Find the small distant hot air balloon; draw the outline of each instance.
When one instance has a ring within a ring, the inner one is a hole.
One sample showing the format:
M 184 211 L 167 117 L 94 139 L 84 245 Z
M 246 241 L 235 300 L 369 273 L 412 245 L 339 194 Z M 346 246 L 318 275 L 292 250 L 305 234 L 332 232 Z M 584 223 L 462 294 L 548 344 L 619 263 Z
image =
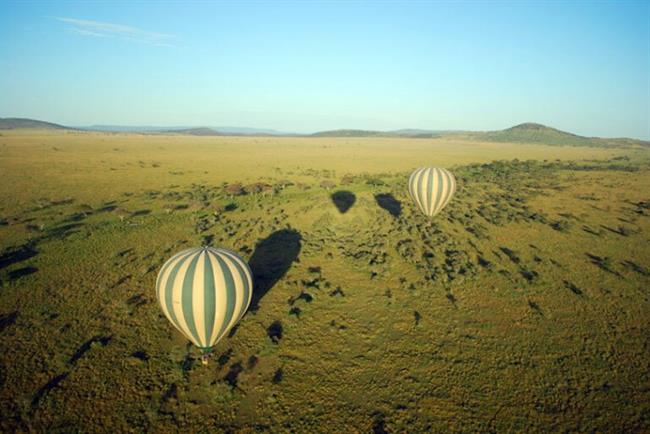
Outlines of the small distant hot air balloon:
M 163 265 L 158 275 L 156 285 L 156 294 L 162 310 L 172 325 L 202 351 L 202 363 L 206 364 L 212 348 L 243 316 L 251 302 L 253 285 L 251 272 L 245 261 L 236 254 L 225 249 L 209 247 L 196 247 L 177 253 Z
M 412 199 L 423 213 L 429 217 L 433 217 L 443 209 L 451 199 L 456 190 L 456 181 L 452 173 L 443 168 L 432 167 L 418 168 L 411 175 L 408 182 L 409 193 Z

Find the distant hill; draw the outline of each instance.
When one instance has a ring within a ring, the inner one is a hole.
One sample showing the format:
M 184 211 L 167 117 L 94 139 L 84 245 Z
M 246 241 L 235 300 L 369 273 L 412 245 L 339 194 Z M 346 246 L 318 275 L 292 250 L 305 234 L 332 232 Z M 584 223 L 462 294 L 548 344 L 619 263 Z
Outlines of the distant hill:
M 185 129 L 190 127 L 184 126 L 173 126 L 169 127 L 151 126 L 135 126 L 113 125 L 93 125 L 89 126 L 78 127 L 84 130 L 106 132 L 138 133 L 147 133 L 163 131 Z
M 73 129 L 62 125 L 32 119 L 24 118 L 0 118 L 0 129 L 4 130 L 15 129 L 45 129 L 68 130 Z
M 423 138 L 429 138 L 441 136 L 441 132 L 432 130 L 414 129 L 404 129 L 389 131 L 363 130 L 351 129 L 340 129 L 338 130 L 333 130 L 323 131 L 311 134 L 312 137 L 400 137 Z
M 256 135 L 288 136 L 297 134 L 268 129 L 241 127 L 232 127 L 228 126 L 220 127 L 202 127 L 180 126 L 165 127 L 157 126 L 132 126 L 110 125 L 94 125 L 82 128 L 86 130 L 110 132 L 137 133 L 171 133 L 197 135 Z
M 386 133 L 379 131 L 366 130 L 346 129 L 340 129 L 338 130 L 332 130 L 317 132 L 310 135 L 310 136 L 315 137 L 365 137 L 380 136 Z
M 284 132 L 276 130 L 270 129 L 253 128 L 243 127 L 238 127 L 223 126 L 219 127 L 215 127 L 213 128 L 223 134 L 246 135 L 267 135 L 288 136 L 297 135 L 299 134 L 288 132 Z
M 531 143 L 551 145 L 562 145 L 583 146 L 606 147 L 643 146 L 650 146 L 650 142 L 632 139 L 622 138 L 612 138 L 586 137 L 563 131 L 537 123 L 523 123 L 503 130 L 471 133 L 466 133 L 470 137 L 481 141 L 498 142 L 521 143 Z
M 384 133 L 388 136 L 396 137 L 417 138 L 435 138 L 440 137 L 451 134 L 461 133 L 464 131 L 456 130 L 437 130 L 415 129 L 401 129 L 397 130 L 394 130 Z
M 523 123 L 503 130 L 474 133 L 477 137 L 487 141 L 500 142 L 518 142 L 533 143 L 556 144 L 585 144 L 591 141 L 591 139 L 560 130 L 540 124 L 534 123 Z
M 309 135 L 313 137 L 390 137 L 413 138 L 433 138 L 440 137 L 446 134 L 457 132 L 458 131 L 442 130 L 408 129 L 403 129 L 387 131 L 369 130 L 345 129 L 338 130 L 331 130 L 319 132 Z
M 168 133 L 185 135 L 204 136 L 219 136 L 223 134 L 213 129 L 206 127 L 200 127 L 196 128 L 190 128 L 173 130 L 157 131 L 160 133 Z
M 537 123 L 524 123 L 503 130 L 479 132 L 439 130 L 404 129 L 389 131 L 346 129 L 325 131 L 314 133 L 310 137 L 393 137 L 416 138 L 435 138 L 442 137 L 491 142 L 526 143 L 553 145 L 588 146 L 599 147 L 633 147 L 637 146 L 650 147 L 650 142 L 626 138 L 610 138 L 586 137 L 563 131 Z
M 475 132 L 467 131 L 412 129 L 401 129 L 389 131 L 350 129 L 343 129 L 323 131 L 310 134 L 302 134 L 290 133 L 269 129 L 238 127 L 196 127 L 180 126 L 174 127 L 99 125 L 87 127 L 68 127 L 53 123 L 24 118 L 0 118 L 0 130 L 25 129 L 74 130 L 151 134 L 172 134 L 202 136 L 292 136 L 315 137 L 379 137 L 420 138 L 451 138 L 489 142 L 516 143 L 524 144 L 528 143 L 560 146 L 564 145 L 577 146 L 608 147 L 650 147 L 650 141 L 646 141 L 628 138 L 611 138 L 585 137 L 536 123 L 523 123 L 503 130 Z
M 404 128 L 406 129 L 392 130 L 388 132 L 389 134 L 402 135 L 412 135 L 429 134 L 437 132 L 432 130 L 418 129 L 412 129 Z

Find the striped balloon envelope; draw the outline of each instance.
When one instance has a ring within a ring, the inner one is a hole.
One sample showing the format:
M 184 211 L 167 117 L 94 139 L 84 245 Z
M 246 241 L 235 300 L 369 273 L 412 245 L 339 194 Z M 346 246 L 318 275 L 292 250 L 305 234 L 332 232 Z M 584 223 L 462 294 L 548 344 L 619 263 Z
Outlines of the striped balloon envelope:
M 411 175 L 408 182 L 409 193 L 412 199 L 423 213 L 428 216 L 432 217 L 439 213 L 447 204 L 450 201 L 456 190 L 456 180 L 452 173 L 443 168 L 430 167 L 416 169 Z
M 243 316 L 251 302 L 253 285 L 251 272 L 246 262 L 236 254 L 225 249 L 209 247 L 196 247 L 177 253 L 163 265 L 158 275 L 156 285 L 156 295 L 163 312 L 172 325 L 185 336 L 205 354 L 209 353 L 211 349 Z

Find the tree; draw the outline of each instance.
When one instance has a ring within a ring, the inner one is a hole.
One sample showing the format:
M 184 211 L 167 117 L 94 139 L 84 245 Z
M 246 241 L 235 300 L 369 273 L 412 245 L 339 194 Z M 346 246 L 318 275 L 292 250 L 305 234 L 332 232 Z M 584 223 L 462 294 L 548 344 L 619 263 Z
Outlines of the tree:
M 234 184 L 230 184 L 225 187 L 225 191 L 230 197 L 243 195 L 247 193 L 246 192 L 243 187 L 241 183 L 232 183 Z
M 119 221 L 123 221 L 126 219 L 131 216 L 131 212 L 123 208 L 116 208 L 114 211 L 114 212 L 118 217 L 121 220 Z
M 262 193 L 266 194 L 273 191 L 273 187 L 269 184 L 261 182 L 255 182 L 257 183 L 250 184 L 245 187 L 245 191 L 250 194 L 255 194 Z
M 331 189 L 337 186 L 336 185 L 334 182 L 333 182 L 329 180 L 325 180 L 320 183 L 320 187 L 324 188 L 329 191 Z

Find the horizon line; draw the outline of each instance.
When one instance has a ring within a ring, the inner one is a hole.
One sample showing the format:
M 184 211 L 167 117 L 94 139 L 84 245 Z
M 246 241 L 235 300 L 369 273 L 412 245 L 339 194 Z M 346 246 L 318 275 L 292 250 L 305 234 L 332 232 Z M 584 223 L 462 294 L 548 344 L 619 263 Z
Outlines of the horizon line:
M 604 136 L 582 135 L 537 122 L 528 121 L 518 123 L 499 129 L 483 129 L 479 130 L 467 129 L 460 129 L 405 127 L 390 129 L 344 128 L 339 128 L 321 129 L 313 131 L 304 131 L 300 132 L 294 130 L 280 129 L 272 127 L 260 127 L 225 125 L 215 126 L 202 124 L 188 125 L 177 124 L 175 125 L 155 125 L 133 124 L 109 123 L 94 123 L 87 125 L 75 125 L 44 120 L 28 117 L 4 116 L 0 120 L 5 119 L 26 120 L 54 124 L 63 127 L 71 129 L 87 130 L 91 131 L 95 128 L 107 127 L 118 128 L 127 128 L 132 129 L 143 128 L 150 129 L 150 132 L 172 132 L 176 130 L 199 129 L 203 128 L 212 129 L 218 132 L 218 129 L 242 129 L 266 131 L 272 131 L 279 134 L 273 135 L 312 135 L 324 132 L 345 131 L 353 131 L 383 133 L 392 133 L 407 130 L 412 130 L 421 131 L 427 133 L 482 133 L 503 131 L 512 128 L 528 124 L 532 124 L 585 138 L 618 139 L 629 139 L 642 141 L 646 142 L 650 141 L 650 135 L 647 139 L 643 138 L 626 136 Z M 139 132 L 137 130 L 129 132 Z

